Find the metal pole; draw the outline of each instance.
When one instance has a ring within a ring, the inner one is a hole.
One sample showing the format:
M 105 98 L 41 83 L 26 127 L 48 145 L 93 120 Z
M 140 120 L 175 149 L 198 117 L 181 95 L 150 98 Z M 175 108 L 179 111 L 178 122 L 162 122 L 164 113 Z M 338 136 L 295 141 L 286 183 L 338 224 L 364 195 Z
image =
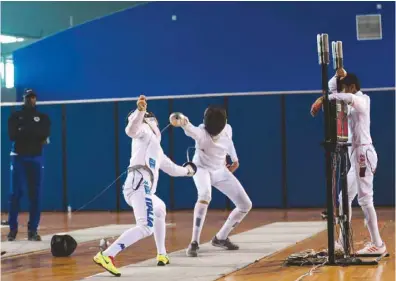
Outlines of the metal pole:
M 325 139 L 324 143 L 325 155 L 326 177 L 326 182 L 327 214 L 328 245 L 328 252 L 329 258 L 328 262 L 331 266 L 335 264 L 334 241 L 334 219 L 333 196 L 333 188 L 332 165 L 332 151 L 334 146 L 332 138 L 331 125 L 330 105 L 328 97 L 328 75 L 329 53 L 329 43 L 327 34 L 318 34 L 317 37 L 319 64 L 321 65 L 322 83 L 322 91 L 324 96 L 323 107 L 324 111 Z

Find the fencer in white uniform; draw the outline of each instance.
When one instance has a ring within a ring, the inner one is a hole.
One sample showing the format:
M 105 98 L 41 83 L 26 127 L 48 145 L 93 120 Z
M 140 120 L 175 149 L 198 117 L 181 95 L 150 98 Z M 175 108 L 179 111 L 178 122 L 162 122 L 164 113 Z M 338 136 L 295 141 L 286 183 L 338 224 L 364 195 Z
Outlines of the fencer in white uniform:
M 128 117 L 128 123 L 125 129 L 126 134 L 133 139 L 130 163 L 128 169 L 128 174 L 123 188 L 123 192 L 125 200 L 133 209 L 136 222 L 136 226 L 131 228 L 126 231 L 104 251 L 99 253 L 94 257 L 94 261 L 116 276 L 120 276 L 119 271 L 115 268 L 113 258 L 121 251 L 138 241 L 153 234 L 153 232 L 158 253 L 157 257 L 158 265 L 164 265 L 169 263 L 169 259 L 165 247 L 165 238 L 166 226 L 165 222 L 166 210 L 165 204 L 160 198 L 155 195 L 158 181 L 159 169 L 173 177 L 188 176 L 193 176 L 196 171 L 196 167 L 192 162 L 188 162 L 181 166 L 174 164 L 164 153 L 160 145 L 161 137 L 161 133 L 156 119 L 152 113 L 146 111 L 147 105 L 145 96 L 141 96 L 137 103 L 138 109 L 132 112 Z
M 339 69 L 336 75 L 329 80 L 329 92 L 330 90 L 329 100 L 342 100 L 348 104 L 348 121 L 349 141 L 352 145 L 349 150 L 349 155 L 351 166 L 347 176 L 348 188 L 349 220 L 351 220 L 352 212 L 352 201 L 358 195 L 358 202 L 363 211 L 372 242 L 367 243 L 363 249 L 356 252 L 360 255 L 380 255 L 386 252 L 386 247 L 380 235 L 378 226 L 377 217 L 373 201 L 373 180 L 377 165 L 378 160 L 376 151 L 373 145 L 370 130 L 370 97 L 360 90 L 360 84 L 356 74 L 348 73 L 343 69 Z M 337 90 L 337 77 L 339 77 L 343 92 L 338 94 Z M 335 247 L 342 248 L 342 237 L 341 233 Z M 339 202 L 342 203 L 342 195 L 340 192 L 339 197 Z
M 237 250 L 239 247 L 230 241 L 228 237 L 230 233 L 243 219 L 251 209 L 252 203 L 238 179 L 232 173 L 239 165 L 238 158 L 232 138 L 232 128 L 227 122 L 226 112 L 222 108 L 211 106 L 205 111 L 204 118 L 204 123 L 197 127 L 191 124 L 186 116 L 182 115 L 180 124 L 186 135 L 195 140 L 195 153 L 192 161 L 199 168 L 193 178 L 198 194 L 198 199 L 195 205 L 194 211 L 193 230 L 191 243 L 187 250 L 187 256 L 194 257 L 198 255 L 200 236 L 207 212 L 208 206 L 211 200 L 212 185 L 228 197 L 236 206 L 221 229 L 212 240 L 212 245 L 229 250 Z M 225 162 L 227 155 L 229 155 L 233 163 L 230 167 L 226 167 Z

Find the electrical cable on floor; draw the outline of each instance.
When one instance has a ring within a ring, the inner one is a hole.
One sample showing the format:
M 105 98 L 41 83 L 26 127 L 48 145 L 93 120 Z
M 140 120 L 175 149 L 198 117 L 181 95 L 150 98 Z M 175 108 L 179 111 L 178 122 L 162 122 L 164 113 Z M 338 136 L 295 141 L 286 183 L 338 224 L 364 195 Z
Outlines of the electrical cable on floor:
M 324 263 L 314 266 L 306 273 L 297 278 L 295 281 L 302 281 L 304 277 L 311 276 L 314 274 L 317 269 L 325 265 L 328 261 L 328 259 L 326 259 L 326 261 Z

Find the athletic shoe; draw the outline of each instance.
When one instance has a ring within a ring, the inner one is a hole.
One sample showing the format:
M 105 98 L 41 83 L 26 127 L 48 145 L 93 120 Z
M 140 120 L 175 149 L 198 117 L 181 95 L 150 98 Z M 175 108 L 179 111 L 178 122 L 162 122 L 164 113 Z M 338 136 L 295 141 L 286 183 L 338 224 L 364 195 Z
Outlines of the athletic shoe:
M 169 255 L 157 255 L 157 266 L 166 266 L 164 265 L 170 264 L 170 260 L 168 256 Z
M 188 257 L 197 257 L 198 253 L 199 247 L 198 243 L 195 241 L 191 242 L 191 243 L 187 249 L 186 253 Z
M 15 241 L 17 234 L 18 233 L 17 230 L 10 230 L 9 234 L 7 236 L 8 241 Z
M 114 275 L 115 276 L 120 277 L 121 275 L 121 274 L 115 266 L 113 257 L 109 256 L 105 256 L 102 252 L 98 252 L 93 259 L 94 262 L 98 265 L 102 267 L 110 273 Z
M 227 250 L 238 250 L 239 248 L 239 246 L 231 242 L 228 238 L 224 240 L 220 240 L 215 236 L 212 240 L 212 245 L 216 247 L 220 247 Z
M 31 241 L 42 241 L 41 236 L 35 231 L 28 231 L 28 240 Z
M 385 243 L 380 247 L 375 246 L 372 242 L 368 242 L 370 243 L 366 243 L 364 248 L 356 252 L 357 255 L 360 256 L 364 257 L 365 256 L 380 256 L 387 253 L 387 249 L 386 248 Z

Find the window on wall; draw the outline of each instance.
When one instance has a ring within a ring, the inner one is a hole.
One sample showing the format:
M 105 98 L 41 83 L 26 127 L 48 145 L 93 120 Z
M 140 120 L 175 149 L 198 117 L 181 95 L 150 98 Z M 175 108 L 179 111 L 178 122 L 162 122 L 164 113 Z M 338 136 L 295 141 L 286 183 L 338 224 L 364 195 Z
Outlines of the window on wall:
M 1 60 L 0 65 L 0 71 L 1 83 L 2 81 L 1 85 L 3 85 L 4 75 L 5 69 L 5 65 Z
M 13 88 L 14 86 L 14 65 L 12 61 L 7 61 L 5 65 L 5 74 L 6 72 L 5 81 L 5 87 L 8 88 Z
M 15 87 L 14 86 L 14 65 L 12 60 L 2 60 L 0 63 L 0 67 L 1 85 L 2 87 L 11 88 Z

